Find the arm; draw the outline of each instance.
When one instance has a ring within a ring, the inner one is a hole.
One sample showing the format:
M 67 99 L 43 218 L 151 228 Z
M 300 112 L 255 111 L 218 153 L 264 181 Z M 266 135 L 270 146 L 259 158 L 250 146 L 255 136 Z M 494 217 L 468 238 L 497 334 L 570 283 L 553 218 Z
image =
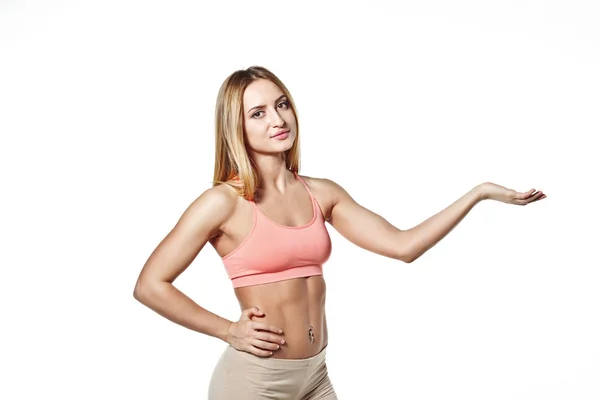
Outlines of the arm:
M 449 206 L 416 226 L 406 231 L 405 235 L 405 239 L 409 244 L 408 258 L 410 263 L 415 260 L 436 244 L 454 229 L 464 218 L 475 205 L 483 199 L 480 186 L 476 186 Z
M 489 199 L 509 204 L 519 205 L 523 206 L 540 200 L 546 197 L 543 192 L 532 189 L 526 192 L 518 192 L 513 189 L 509 189 L 491 182 L 486 182 L 479 185 L 474 188 L 443 210 L 416 226 L 406 232 L 406 239 L 409 244 L 409 260 L 415 260 L 432 247 L 448 234 L 468 213 L 476 204 L 483 200 Z
M 474 188 L 443 210 L 413 228 L 406 230 L 400 230 L 378 215 L 356 203 L 352 198 L 343 188 L 331 180 L 323 179 L 331 195 L 333 205 L 329 222 L 339 233 L 357 246 L 378 254 L 410 263 L 418 258 L 437 243 L 451 231 L 467 214 L 478 202 L 484 199 L 480 185 Z
M 164 317 L 189 329 L 227 341 L 227 331 L 231 322 L 201 307 L 171 284 L 191 263 L 210 238 L 216 236 L 220 231 L 221 226 L 232 212 L 235 202 L 231 195 L 218 187 L 205 190 L 185 211 L 175 226 L 161 242 L 153 252 L 143 267 L 136 283 L 133 295 L 139 301 Z

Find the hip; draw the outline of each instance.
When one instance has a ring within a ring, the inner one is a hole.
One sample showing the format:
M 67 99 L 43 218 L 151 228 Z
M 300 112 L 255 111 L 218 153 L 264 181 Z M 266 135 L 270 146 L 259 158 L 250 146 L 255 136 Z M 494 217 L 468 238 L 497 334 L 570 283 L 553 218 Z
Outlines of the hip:
M 266 398 L 297 399 L 311 393 L 322 399 L 335 399 L 335 392 L 329 379 L 326 362 L 326 346 L 313 356 L 299 359 L 280 359 L 265 357 L 259 357 L 247 352 L 240 351 L 228 345 L 217 362 L 211 378 L 209 389 L 209 399 L 261 399 Z

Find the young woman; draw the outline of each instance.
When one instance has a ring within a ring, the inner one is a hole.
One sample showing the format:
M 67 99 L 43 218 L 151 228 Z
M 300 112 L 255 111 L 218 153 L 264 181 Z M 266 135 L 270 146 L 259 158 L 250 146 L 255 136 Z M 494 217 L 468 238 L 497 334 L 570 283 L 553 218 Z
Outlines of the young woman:
M 232 73 L 221 86 L 216 105 L 216 148 L 214 184 L 190 204 L 174 227 L 151 254 L 137 280 L 134 293 L 136 299 L 170 320 L 195 331 L 218 338 L 229 344 L 216 364 L 209 386 L 209 400 L 291 399 L 298 400 L 338 398 L 328 377 L 325 355 L 328 339 L 325 309 L 326 289 L 322 268 L 331 253 L 331 242 L 325 226 L 326 221 L 352 243 L 374 253 L 409 263 L 413 262 L 450 232 L 478 202 L 487 199 L 518 205 L 525 205 L 547 197 L 540 191 L 517 192 L 489 182 L 478 185 L 445 209 L 410 230 L 400 230 L 375 213 L 357 204 L 347 192 L 332 180 L 299 175 L 299 133 L 296 109 L 291 95 L 283 83 L 267 69 L 257 66 Z M 188 267 L 208 241 L 222 258 L 242 311 L 238 321 L 229 321 L 201 307 L 171 284 Z

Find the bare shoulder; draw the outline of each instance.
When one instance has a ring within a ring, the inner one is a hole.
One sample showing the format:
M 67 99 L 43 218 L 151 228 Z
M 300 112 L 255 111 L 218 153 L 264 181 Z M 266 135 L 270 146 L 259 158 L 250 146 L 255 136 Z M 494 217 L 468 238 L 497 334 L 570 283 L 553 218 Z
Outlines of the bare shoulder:
M 202 229 L 206 235 L 210 238 L 219 234 L 222 226 L 233 212 L 239 197 L 233 189 L 224 184 L 207 189 L 198 196 L 188 207 L 183 214 L 179 222 L 187 222 L 196 225 L 202 225 Z
M 341 185 L 331 179 L 322 177 L 312 177 L 300 175 L 305 181 L 321 205 L 324 216 L 326 220 L 329 220 L 334 206 L 342 200 L 347 199 L 352 200 L 352 199 Z
M 332 179 L 321 177 L 312 177 L 300 175 L 307 183 L 312 190 L 325 197 L 329 198 L 333 198 L 337 199 L 341 196 L 347 195 L 347 193 L 343 187 Z
M 226 205 L 234 206 L 238 198 L 238 196 L 234 189 L 229 186 L 225 184 L 221 184 L 205 190 L 198 198 L 199 199 L 203 197 L 207 199 L 208 202 L 213 201 L 219 203 L 223 206 Z

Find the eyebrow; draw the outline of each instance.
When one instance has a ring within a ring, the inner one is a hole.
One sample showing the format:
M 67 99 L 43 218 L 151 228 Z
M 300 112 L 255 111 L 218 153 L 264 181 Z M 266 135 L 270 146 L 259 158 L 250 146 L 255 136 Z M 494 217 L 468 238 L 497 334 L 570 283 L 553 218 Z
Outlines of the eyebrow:
M 248 110 L 247 113 L 249 113 L 254 110 L 259 108 L 263 108 L 266 106 L 264 105 L 258 105 Z M 282 98 L 286 98 L 286 95 L 284 94 L 275 100 L 275 103 L 279 102 Z

